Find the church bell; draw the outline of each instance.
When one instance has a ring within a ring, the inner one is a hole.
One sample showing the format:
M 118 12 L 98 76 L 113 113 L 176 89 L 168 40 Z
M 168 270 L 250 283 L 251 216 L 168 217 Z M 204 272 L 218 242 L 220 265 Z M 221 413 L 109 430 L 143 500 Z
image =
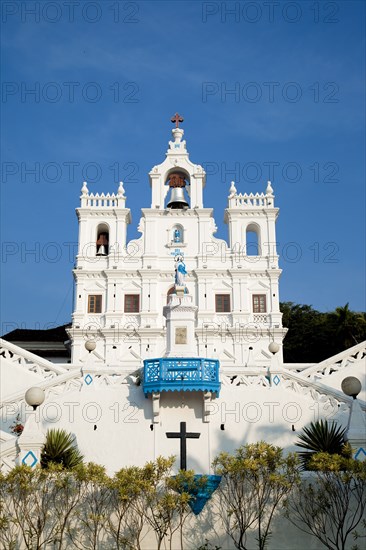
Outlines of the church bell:
M 100 245 L 98 250 L 96 254 L 98 256 L 107 256 L 106 247 L 104 245 Z
M 167 205 L 167 208 L 176 209 L 185 209 L 189 208 L 189 205 L 186 200 L 184 194 L 184 188 L 182 187 L 171 187 L 171 193 L 170 200 Z
M 98 238 L 96 244 L 97 250 L 96 255 L 99 256 L 107 256 L 108 254 L 108 247 L 109 237 L 107 232 L 103 232 L 99 233 Z

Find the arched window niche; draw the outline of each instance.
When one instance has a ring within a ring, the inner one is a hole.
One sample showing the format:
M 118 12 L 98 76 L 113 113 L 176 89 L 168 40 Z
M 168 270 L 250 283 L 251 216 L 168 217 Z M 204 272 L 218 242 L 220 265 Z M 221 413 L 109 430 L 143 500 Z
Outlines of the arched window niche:
M 107 256 L 109 252 L 109 228 L 107 224 L 103 223 L 98 225 L 97 229 L 96 250 L 96 255 L 99 256 Z
M 184 229 L 182 225 L 178 224 L 177 224 L 173 226 L 171 236 L 171 243 L 174 244 L 180 244 L 184 243 Z
M 246 229 L 245 242 L 245 250 L 247 256 L 261 256 L 261 241 L 260 228 L 257 224 L 253 223 L 248 225 Z

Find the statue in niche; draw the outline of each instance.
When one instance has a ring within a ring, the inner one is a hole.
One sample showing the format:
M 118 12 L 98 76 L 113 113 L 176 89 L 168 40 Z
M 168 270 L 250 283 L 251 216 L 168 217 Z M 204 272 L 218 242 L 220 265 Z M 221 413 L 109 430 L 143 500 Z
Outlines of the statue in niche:
M 175 243 L 179 243 L 182 242 L 181 236 L 181 232 L 177 227 L 174 231 L 174 241 Z
M 185 287 L 185 275 L 187 275 L 186 267 L 182 256 L 178 256 L 176 257 L 175 278 L 175 286 L 184 287 Z

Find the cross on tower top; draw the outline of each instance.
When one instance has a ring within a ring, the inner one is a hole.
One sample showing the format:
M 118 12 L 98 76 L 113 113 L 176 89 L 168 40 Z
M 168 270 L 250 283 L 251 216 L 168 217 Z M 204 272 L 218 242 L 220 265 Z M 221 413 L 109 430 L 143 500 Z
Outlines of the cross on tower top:
M 174 123 L 175 123 L 177 129 L 179 127 L 179 123 L 182 123 L 184 120 L 184 118 L 180 115 L 177 113 L 171 118 L 171 122 Z

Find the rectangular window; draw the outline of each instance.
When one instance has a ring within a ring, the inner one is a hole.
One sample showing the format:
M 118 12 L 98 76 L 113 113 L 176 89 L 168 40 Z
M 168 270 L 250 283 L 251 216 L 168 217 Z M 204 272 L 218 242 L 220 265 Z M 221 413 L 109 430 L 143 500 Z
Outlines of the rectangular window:
M 139 303 L 140 299 L 140 296 L 136 294 L 126 294 L 124 300 L 124 312 L 127 313 L 137 313 L 140 311 L 140 307 Z
M 88 313 L 101 313 L 102 309 L 102 295 L 89 295 L 88 298 Z
M 253 295 L 253 312 L 256 313 L 266 313 L 267 310 L 266 305 L 266 295 L 258 294 L 260 295 Z
M 216 312 L 229 312 L 231 311 L 230 304 L 230 295 L 228 294 L 216 294 L 215 299 L 216 297 Z

